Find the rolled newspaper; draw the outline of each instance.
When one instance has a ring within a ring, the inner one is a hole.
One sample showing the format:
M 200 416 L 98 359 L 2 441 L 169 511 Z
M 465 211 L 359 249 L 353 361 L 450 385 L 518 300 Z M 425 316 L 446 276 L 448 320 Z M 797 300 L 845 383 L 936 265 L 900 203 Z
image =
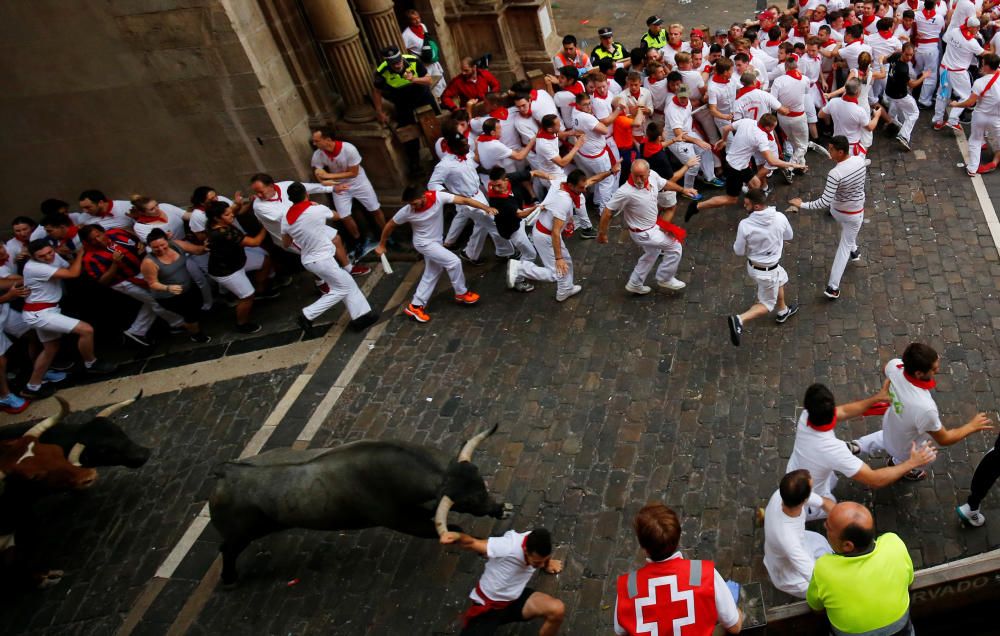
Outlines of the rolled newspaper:
M 380 257 L 381 258 L 381 262 L 383 269 L 386 274 L 392 274 L 393 272 L 386 254 L 383 253 Z

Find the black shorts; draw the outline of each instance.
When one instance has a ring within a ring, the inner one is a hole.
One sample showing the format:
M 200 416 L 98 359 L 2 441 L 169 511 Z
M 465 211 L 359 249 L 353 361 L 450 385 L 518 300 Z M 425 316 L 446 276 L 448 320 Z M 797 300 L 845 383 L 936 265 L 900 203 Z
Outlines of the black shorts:
M 518 598 L 502 609 L 490 611 L 480 615 L 469 621 L 460 633 L 460 636 L 486 636 L 494 634 L 499 626 L 506 624 L 526 621 L 523 615 L 523 610 L 528 598 L 535 592 L 532 588 L 526 587 Z
M 737 170 L 730 165 L 728 161 L 724 161 L 724 174 L 726 181 L 725 191 L 727 195 L 733 197 L 739 197 L 742 192 L 742 186 L 746 184 L 756 175 L 752 161 L 744 170 Z

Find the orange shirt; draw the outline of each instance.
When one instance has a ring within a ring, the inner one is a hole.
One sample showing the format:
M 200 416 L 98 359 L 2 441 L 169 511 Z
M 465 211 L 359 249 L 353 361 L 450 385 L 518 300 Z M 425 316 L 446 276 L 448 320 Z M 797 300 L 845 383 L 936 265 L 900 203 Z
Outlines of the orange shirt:
M 623 114 L 617 117 L 613 124 L 613 137 L 616 144 L 619 149 L 630 149 L 634 144 L 633 131 L 632 133 L 633 118 L 627 116 Z

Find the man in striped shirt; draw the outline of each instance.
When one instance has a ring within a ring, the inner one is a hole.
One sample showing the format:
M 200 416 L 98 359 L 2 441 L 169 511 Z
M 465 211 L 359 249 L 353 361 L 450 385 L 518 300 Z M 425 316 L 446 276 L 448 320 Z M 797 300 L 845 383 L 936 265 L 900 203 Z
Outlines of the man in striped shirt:
M 789 203 L 803 210 L 815 210 L 829 207 L 831 214 L 841 227 L 840 240 L 826 289 L 824 295 L 834 301 L 840 297 L 840 283 L 848 260 L 855 262 L 860 260 L 860 252 L 856 240 L 864 218 L 865 190 L 867 171 L 864 155 L 852 155 L 850 144 L 845 136 L 833 136 L 828 146 L 831 157 L 838 164 L 829 172 L 822 196 L 812 201 L 805 202 L 800 198 L 792 198 Z

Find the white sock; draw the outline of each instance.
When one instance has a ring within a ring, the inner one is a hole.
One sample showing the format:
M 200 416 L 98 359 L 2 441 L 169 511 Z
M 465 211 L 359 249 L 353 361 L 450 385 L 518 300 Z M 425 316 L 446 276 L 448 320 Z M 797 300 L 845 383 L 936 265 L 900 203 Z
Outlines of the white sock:
M 88 361 L 84 361 L 85 367 L 89 369 L 90 368 L 97 362 L 96 357 L 94 360 Z

